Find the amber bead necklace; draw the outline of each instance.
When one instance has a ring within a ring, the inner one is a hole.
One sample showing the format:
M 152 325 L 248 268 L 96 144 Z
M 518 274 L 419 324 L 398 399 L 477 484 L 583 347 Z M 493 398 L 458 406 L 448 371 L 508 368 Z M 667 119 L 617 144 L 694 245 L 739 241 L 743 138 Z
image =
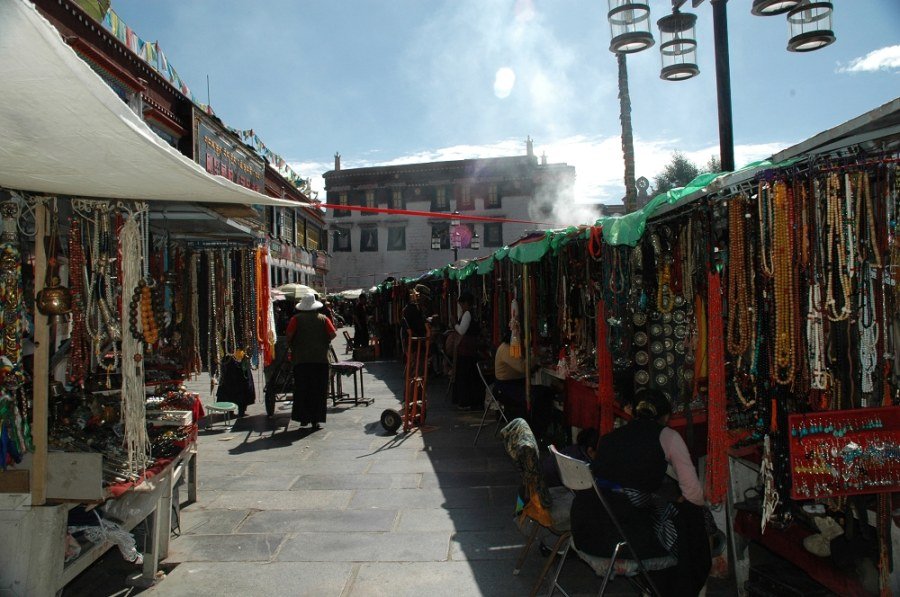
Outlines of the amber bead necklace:
M 783 181 L 775 183 L 773 247 L 773 260 L 775 295 L 775 319 L 774 366 L 773 377 L 778 384 L 785 385 L 793 382 L 796 370 L 795 337 L 794 327 L 798 308 L 798 300 L 795 282 L 793 259 L 794 255 L 793 230 L 793 203 L 788 187 Z

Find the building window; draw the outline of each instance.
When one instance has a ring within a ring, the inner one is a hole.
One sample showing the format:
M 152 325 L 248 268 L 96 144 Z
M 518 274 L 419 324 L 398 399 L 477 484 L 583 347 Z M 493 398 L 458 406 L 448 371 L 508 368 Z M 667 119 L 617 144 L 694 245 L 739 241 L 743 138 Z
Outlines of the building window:
M 365 228 L 361 228 L 360 235 L 360 252 L 378 252 L 378 228 L 374 227 L 367 227 Z
M 443 186 L 435 187 L 435 194 L 432 203 L 432 207 L 431 211 L 449 211 L 449 201 L 447 197 L 447 189 Z
M 405 209 L 405 205 L 403 199 L 403 193 L 402 189 L 393 189 L 391 197 L 391 209 Z
M 502 230 L 502 223 L 484 223 L 484 247 L 503 247 Z
M 475 202 L 472 196 L 470 186 L 466 184 L 461 187 L 461 194 L 457 202 L 457 210 L 462 211 L 475 210 Z
M 485 201 L 485 209 L 497 209 L 501 208 L 501 202 L 499 194 L 497 184 L 490 184 L 488 191 L 488 195 Z
M 306 220 L 299 216 L 298 216 L 296 220 L 295 241 L 296 246 L 302 247 L 306 247 L 307 228 L 307 224 Z
M 338 198 L 339 205 L 344 206 L 348 206 L 348 197 L 347 193 L 341 193 Z M 350 210 L 340 210 L 336 209 L 334 212 L 334 217 L 346 217 L 350 216 Z
M 364 205 L 368 208 L 376 208 L 377 206 L 374 189 L 370 189 L 365 191 Z M 363 214 L 365 216 L 371 216 L 376 215 L 376 212 L 364 211 Z
M 432 224 L 432 238 L 440 238 L 440 249 L 450 249 L 451 247 L 449 231 L 449 224 L 446 223 L 442 224 Z
M 307 229 L 306 240 L 306 248 L 311 251 L 317 250 L 319 247 L 320 230 L 311 227 Z
M 334 252 L 349 252 L 352 250 L 351 243 L 350 228 L 335 228 L 333 232 L 333 238 L 332 247 Z
M 406 227 L 402 226 L 394 226 L 388 228 L 387 251 L 406 251 Z

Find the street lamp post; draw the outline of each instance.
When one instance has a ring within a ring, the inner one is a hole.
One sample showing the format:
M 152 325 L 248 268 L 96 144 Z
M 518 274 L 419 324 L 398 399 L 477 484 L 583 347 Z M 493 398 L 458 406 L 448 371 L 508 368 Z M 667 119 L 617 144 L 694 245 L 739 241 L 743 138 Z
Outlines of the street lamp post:
M 798 0 L 754 0 L 751 9 L 754 15 L 767 16 L 787 13 L 790 36 L 787 49 L 794 52 L 806 52 L 822 48 L 836 41 L 832 26 L 833 3 L 828 1 Z M 668 80 L 686 80 L 700 73 L 696 63 L 696 40 L 694 36 L 695 15 L 679 11 L 688 0 L 671 0 L 672 13 L 658 21 L 662 41 L 660 48 L 662 63 L 661 78 Z M 713 14 L 714 43 L 721 167 L 725 171 L 733 171 L 735 167 L 727 20 L 727 0 L 710 0 Z M 610 50 L 618 54 L 635 52 L 651 47 L 654 42 L 649 29 L 649 2 L 634 0 L 608 0 L 610 9 L 608 15 L 612 38 Z M 699 6 L 705 0 L 690 0 L 693 7 Z

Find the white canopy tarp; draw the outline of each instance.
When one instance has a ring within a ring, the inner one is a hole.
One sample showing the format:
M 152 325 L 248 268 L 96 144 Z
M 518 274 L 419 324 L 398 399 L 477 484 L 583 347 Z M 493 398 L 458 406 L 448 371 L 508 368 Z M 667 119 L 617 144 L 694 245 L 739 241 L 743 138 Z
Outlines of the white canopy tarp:
M 197 164 L 174 149 L 153 132 L 61 38 L 59 32 L 26 0 L 0 0 L 0 187 L 40 193 L 105 198 L 296 206 L 293 202 L 271 198 L 240 186 L 222 177 L 209 175 Z

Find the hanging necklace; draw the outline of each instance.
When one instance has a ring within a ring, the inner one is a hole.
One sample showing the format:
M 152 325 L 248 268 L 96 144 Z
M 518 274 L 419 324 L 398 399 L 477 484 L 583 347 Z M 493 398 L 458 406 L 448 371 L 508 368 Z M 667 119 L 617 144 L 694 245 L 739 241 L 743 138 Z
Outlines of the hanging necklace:
M 785 385 L 793 383 L 796 367 L 794 324 L 796 320 L 797 302 L 795 295 L 794 272 L 793 262 L 792 213 L 793 202 L 786 184 L 781 181 L 775 183 L 774 219 L 775 223 L 773 234 L 773 259 L 775 295 L 775 344 L 773 377 L 778 384 Z
M 225 270 L 225 297 L 223 303 L 224 314 L 226 322 L 225 325 L 226 333 L 224 341 L 224 345 L 225 353 L 233 354 L 237 347 L 235 323 L 234 287 L 233 264 L 233 252 L 222 249 L 222 259 Z
M 774 231 L 774 217 L 773 204 L 770 194 L 770 186 L 765 182 L 760 182 L 758 189 L 758 199 L 757 203 L 758 209 L 759 238 L 760 256 L 760 269 L 765 276 L 771 278 L 774 274 L 774 270 L 772 252 L 772 242 L 771 235 L 767 234 L 767 231 Z
M 189 307 L 190 311 L 192 356 L 189 363 L 189 370 L 191 374 L 197 374 L 201 372 L 203 368 L 199 343 L 200 328 L 199 315 L 199 300 L 198 281 L 200 256 L 199 252 L 192 252 L 190 256 L 190 267 L 189 271 L 190 283 L 190 303 Z
M 208 357 L 208 371 L 211 382 L 211 391 L 218 368 L 219 358 L 219 348 L 217 306 L 216 269 L 215 256 L 214 250 L 207 250 L 207 257 L 209 280 L 209 313 L 207 359 Z
M 752 279 L 748 262 L 747 237 L 747 221 L 745 217 L 745 208 L 746 196 L 736 195 L 729 201 L 729 245 L 727 298 L 728 302 L 727 346 L 729 354 L 736 356 L 745 353 L 750 346 L 751 334 L 751 313 Z
M 73 217 L 70 221 L 68 240 L 69 270 L 69 285 L 72 302 L 72 319 L 70 337 L 70 355 L 67 366 L 67 378 L 69 382 L 83 389 L 86 375 L 86 362 L 88 350 L 85 326 L 85 308 L 84 277 L 85 259 L 81 233 L 81 222 Z
M 827 215 L 827 242 L 828 258 L 825 265 L 826 281 L 826 296 L 825 301 L 826 313 L 830 321 L 839 321 L 846 320 L 851 313 L 850 296 L 851 282 L 849 273 L 852 267 L 849 263 L 850 259 L 845 253 L 849 239 L 845 235 L 844 214 L 839 195 L 840 189 L 840 180 L 837 174 L 833 172 L 828 175 L 826 187 Z M 840 285 L 841 301 L 840 309 L 838 311 L 835 284 Z

